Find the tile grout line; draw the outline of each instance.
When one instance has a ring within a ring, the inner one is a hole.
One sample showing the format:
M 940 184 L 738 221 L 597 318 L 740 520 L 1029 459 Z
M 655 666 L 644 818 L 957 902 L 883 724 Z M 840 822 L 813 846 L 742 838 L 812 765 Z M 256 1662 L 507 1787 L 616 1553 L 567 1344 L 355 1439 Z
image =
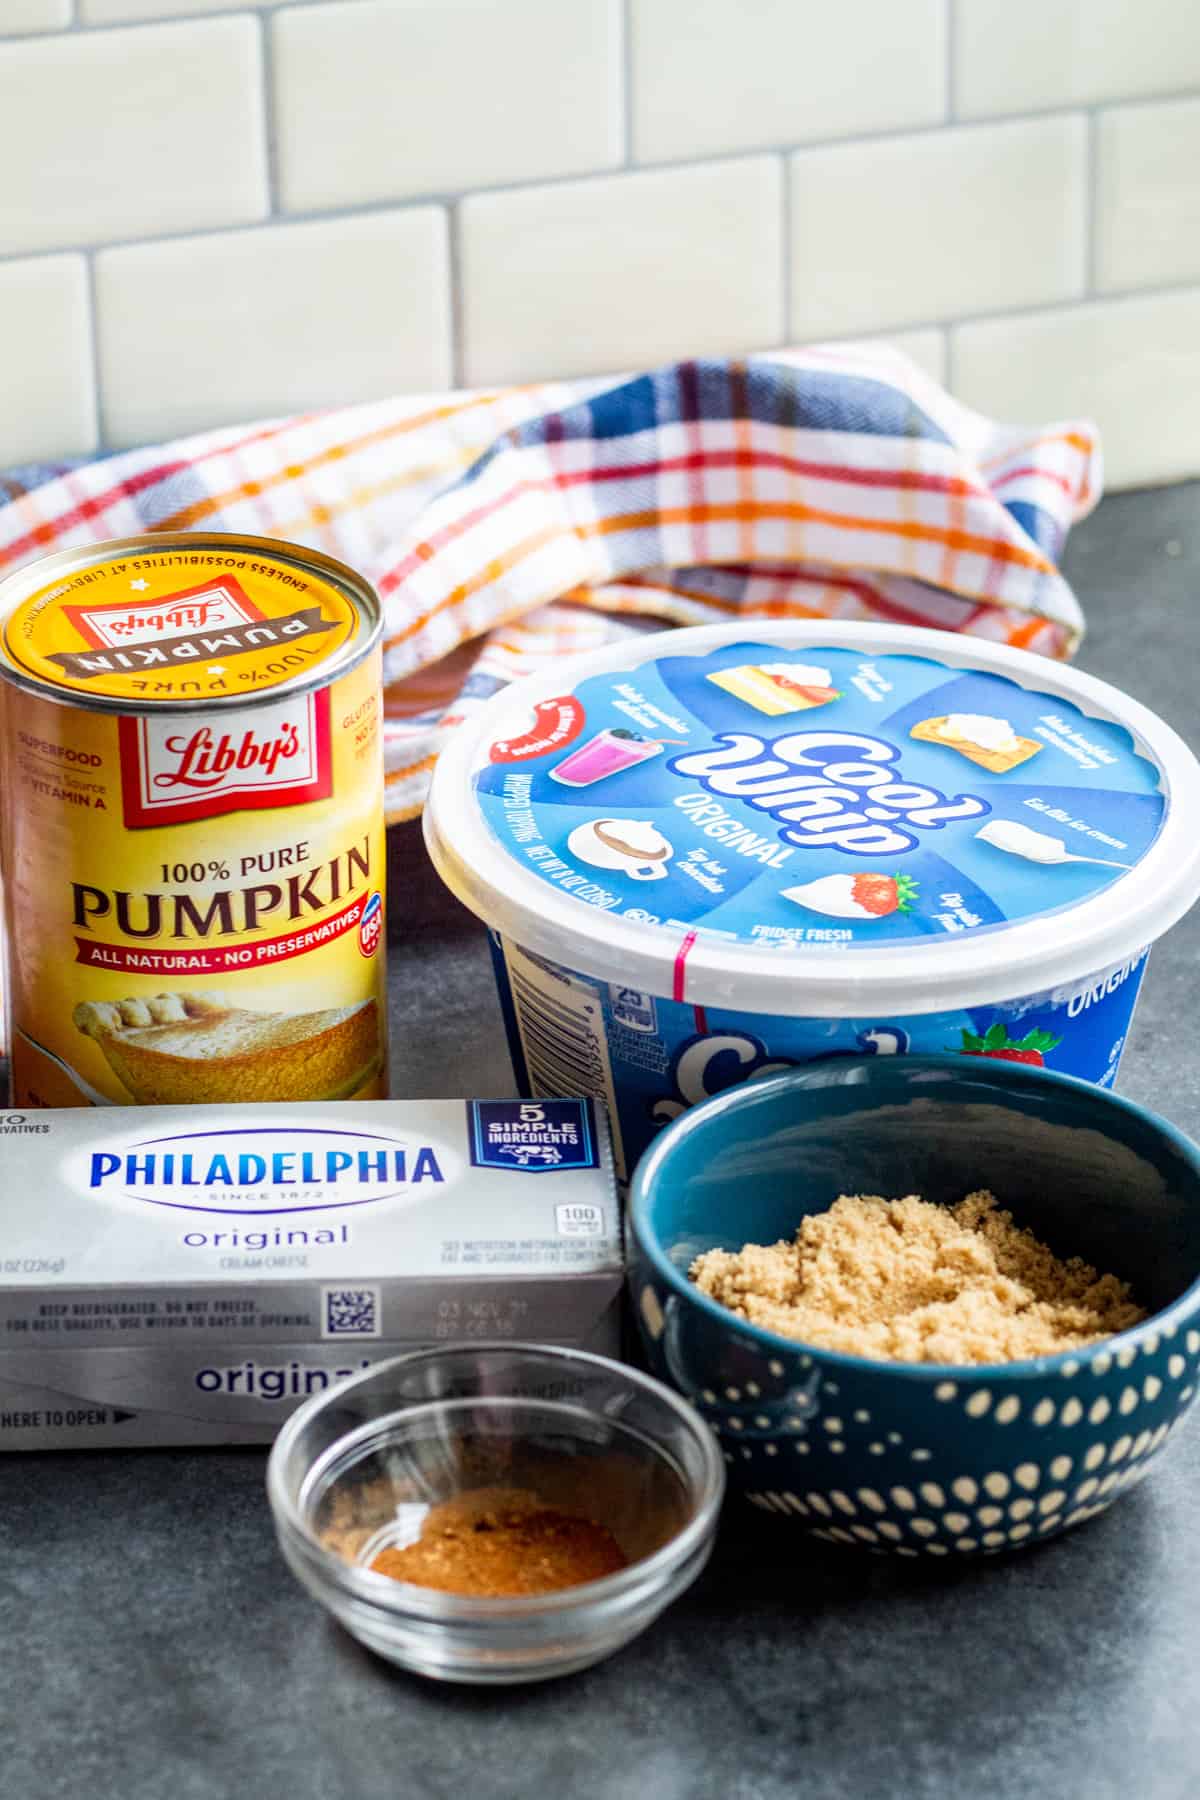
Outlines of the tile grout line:
M 633 61 L 633 27 L 632 14 L 633 0 L 620 0 L 619 23 L 621 53 L 617 61 L 618 102 L 621 109 L 623 168 L 630 169 L 635 167 L 633 110 L 635 89 Z
M 91 368 L 91 383 L 96 446 L 97 453 L 107 450 L 106 422 L 104 414 L 99 347 L 97 294 L 95 255 L 93 251 L 83 252 L 87 295 L 88 351 Z
M 115 32 L 144 30 L 167 26 L 213 23 L 237 17 L 260 17 L 261 7 L 253 0 L 244 0 L 231 6 L 228 12 L 182 13 L 153 17 L 139 17 L 89 22 L 82 17 L 80 11 L 81 0 L 73 0 L 72 11 L 68 21 L 63 25 L 33 32 L 6 32 L 0 28 L 0 46 L 50 41 L 74 36 L 99 37 Z
M 946 129 L 952 129 L 961 122 L 958 118 L 958 102 L 956 72 L 957 42 L 957 0 L 945 0 L 945 87 Z M 939 335 L 942 348 L 942 384 L 952 396 L 956 390 L 958 356 L 957 351 L 956 320 L 946 320 L 939 326 Z
M 267 12 L 258 13 L 259 71 L 259 91 L 263 112 L 262 123 L 269 218 L 273 220 L 280 216 L 280 190 L 275 98 L 276 88 L 274 64 L 274 34 Z
M 448 285 L 447 301 L 451 358 L 451 386 L 456 389 L 465 386 L 465 366 L 466 354 L 462 276 L 461 224 L 460 206 L 456 203 L 448 207 L 446 277 Z
M 214 14 L 210 11 L 186 11 L 165 15 L 86 22 L 81 15 L 82 0 L 71 0 L 68 21 L 62 25 L 30 32 L 6 32 L 0 23 L 0 44 L 27 42 L 36 39 L 56 38 L 76 33 L 96 35 L 116 30 L 129 30 L 141 27 L 179 23 L 194 24 L 237 14 L 263 16 L 286 4 L 290 10 L 300 7 L 328 3 L 328 0 L 232 0 L 227 12 Z
M 793 255 L 792 232 L 791 177 L 791 158 L 785 154 L 781 158 L 782 165 L 781 176 L 781 321 L 784 346 L 788 343 L 791 335 L 793 292 Z
M 1098 152 L 1099 118 L 1098 108 L 1090 107 L 1086 111 L 1084 218 L 1084 275 L 1085 291 L 1089 298 L 1097 298 L 1098 242 L 1099 209 L 1098 204 L 1099 160 Z

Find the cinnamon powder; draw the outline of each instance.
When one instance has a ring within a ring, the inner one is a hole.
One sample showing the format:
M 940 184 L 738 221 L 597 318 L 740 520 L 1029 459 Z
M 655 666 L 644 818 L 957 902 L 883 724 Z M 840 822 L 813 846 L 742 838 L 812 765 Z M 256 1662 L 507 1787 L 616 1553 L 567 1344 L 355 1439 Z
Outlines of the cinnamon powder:
M 696 1259 L 689 1273 L 702 1291 L 754 1325 L 828 1349 L 879 1360 L 968 1364 L 996 1363 L 1058 1353 L 1099 1341 L 1141 1321 L 1147 1315 L 1130 1297 L 1129 1285 L 1075 1257 L 1062 1261 L 1029 1231 L 1018 1227 L 990 1192 L 981 1189 L 950 1208 L 911 1195 L 894 1201 L 877 1196 L 840 1196 L 828 1211 L 803 1218 L 794 1241 L 707 1252 Z
M 375 1572 L 422 1586 L 465 1596 L 490 1597 L 542 1594 L 595 1580 L 625 1568 L 629 1562 L 610 1532 L 594 1521 L 547 1505 L 535 1494 L 518 1488 L 475 1489 L 430 1509 L 414 1544 L 382 1550 L 369 1565 Z

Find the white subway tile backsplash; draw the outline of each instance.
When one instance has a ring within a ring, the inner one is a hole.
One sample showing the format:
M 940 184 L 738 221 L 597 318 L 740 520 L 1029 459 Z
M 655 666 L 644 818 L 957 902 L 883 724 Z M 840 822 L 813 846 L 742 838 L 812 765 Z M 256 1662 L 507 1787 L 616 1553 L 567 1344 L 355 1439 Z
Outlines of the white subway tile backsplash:
M 272 24 L 278 137 L 284 205 L 293 210 L 323 208 L 576 173 L 617 163 L 621 148 L 619 0 L 358 0 L 354 3 L 296 7 L 275 15 Z
M 905 353 L 929 376 L 940 383 L 945 383 L 947 367 L 947 351 L 946 332 L 939 327 L 920 330 L 885 334 L 882 340 Z
M 938 382 L 944 384 L 946 378 L 947 356 L 945 332 L 940 328 L 932 328 L 903 332 L 889 332 L 876 337 L 863 338 L 833 345 L 838 348 L 885 347 L 897 350 L 909 357 L 922 371 Z
M 121 445 L 292 409 L 457 384 L 617 371 L 678 357 L 810 342 L 900 347 L 928 374 L 998 414 L 1096 410 L 1107 427 L 1110 484 L 1200 473 L 1195 339 L 1200 328 L 1200 0 L 725 0 L 0 0 L 0 462 Z M 97 247 L 95 279 L 81 252 Z
M 97 441 L 85 263 L 81 256 L 58 256 L 0 264 L 0 353 L 3 357 L 3 404 L 0 408 L 0 466 L 90 452 Z
M 945 6 L 941 0 L 843 0 L 836 7 L 819 0 L 631 0 L 634 153 L 643 161 L 678 159 L 885 129 L 900 129 L 938 122 L 945 112 Z
M 1200 279 L 1200 99 L 1114 108 L 1101 114 L 1097 127 L 1097 284 L 1100 289 L 1119 289 Z
M 0 0 L 0 36 L 44 32 L 62 28 L 70 23 L 72 0 Z
M 959 117 L 975 117 L 1176 91 L 1200 83 L 1200 8 L 1191 0 L 951 0 L 955 7 L 955 91 Z
M 1200 471 L 1200 290 L 1103 302 L 1046 313 L 981 321 L 956 327 L 951 336 L 954 389 L 967 403 L 1004 420 L 1031 423 L 1089 415 L 1100 423 L 1107 486 L 1131 486 L 1178 479 Z
M 245 9 L 254 0 L 78 0 L 80 19 L 86 24 L 101 24 L 154 21 L 179 16 Z
M 797 152 L 791 160 L 792 333 L 798 338 L 878 330 L 990 309 L 1045 303 L 1083 294 L 1085 279 L 1086 134 L 1083 118 L 1069 115 L 998 125 L 964 127 Z
M 0 166 L 7 172 L 0 190 L 0 254 L 97 242 L 123 236 L 182 231 L 260 218 L 267 210 L 258 27 L 247 17 L 98 32 L 78 32 L 0 45 Z
M 460 207 L 462 298 L 466 380 L 481 383 L 608 371 L 678 356 L 760 348 L 778 343 L 782 333 L 781 167 L 777 158 L 757 157 L 467 198 Z
M 312 223 L 291 224 L 101 251 L 96 264 L 98 341 L 106 437 L 112 445 L 128 446 L 225 423 L 378 397 L 397 391 L 444 388 L 451 382 L 446 216 L 441 208 L 427 207 Z

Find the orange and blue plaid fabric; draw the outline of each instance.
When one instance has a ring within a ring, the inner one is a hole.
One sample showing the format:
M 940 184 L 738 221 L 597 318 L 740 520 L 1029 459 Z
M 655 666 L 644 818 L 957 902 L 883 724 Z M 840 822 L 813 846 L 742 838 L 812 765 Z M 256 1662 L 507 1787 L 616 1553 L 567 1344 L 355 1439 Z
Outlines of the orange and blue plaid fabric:
M 682 362 L 629 378 L 385 401 L 214 432 L 82 464 L 13 471 L 0 479 L 0 573 L 59 548 L 158 529 L 205 529 L 273 536 L 313 546 L 356 566 L 385 600 L 386 772 L 390 822 L 419 813 L 433 762 L 449 731 L 516 676 L 636 630 L 747 617 L 883 620 L 971 633 L 1066 658 L 1082 637 L 1081 609 L 1055 564 L 1070 526 L 1099 499 L 1100 459 L 1095 428 L 1074 420 L 1037 427 L 999 426 L 957 403 L 902 355 L 879 347 L 826 346 L 736 359 Z

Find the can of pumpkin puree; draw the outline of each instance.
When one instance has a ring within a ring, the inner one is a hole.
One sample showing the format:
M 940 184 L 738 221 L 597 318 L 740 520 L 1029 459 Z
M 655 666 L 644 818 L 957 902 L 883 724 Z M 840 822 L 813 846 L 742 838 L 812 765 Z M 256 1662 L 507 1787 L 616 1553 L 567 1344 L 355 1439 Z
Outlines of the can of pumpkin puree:
M 0 586 L 0 764 L 11 1103 L 19 1107 L 373 1098 L 387 1094 L 380 606 L 370 586 L 344 565 L 296 545 L 239 536 L 162 533 L 69 549 L 22 570 Z

